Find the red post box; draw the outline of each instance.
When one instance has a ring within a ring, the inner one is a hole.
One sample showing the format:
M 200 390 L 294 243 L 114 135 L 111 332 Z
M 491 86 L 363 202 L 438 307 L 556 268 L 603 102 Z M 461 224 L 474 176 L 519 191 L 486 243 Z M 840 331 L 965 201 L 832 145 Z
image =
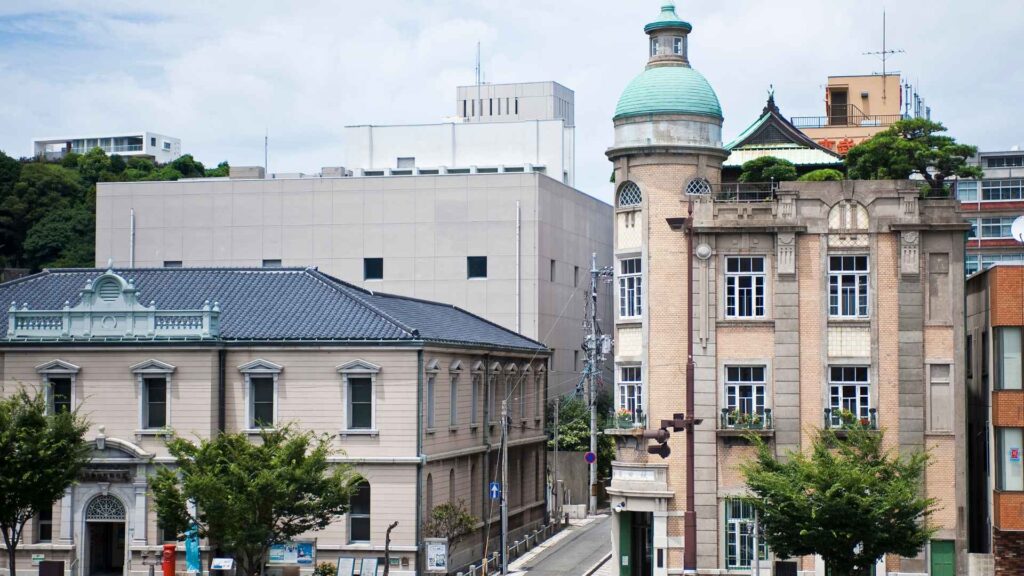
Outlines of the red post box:
M 162 570 L 163 576 L 175 576 L 176 560 L 176 544 L 163 544 L 162 561 Z

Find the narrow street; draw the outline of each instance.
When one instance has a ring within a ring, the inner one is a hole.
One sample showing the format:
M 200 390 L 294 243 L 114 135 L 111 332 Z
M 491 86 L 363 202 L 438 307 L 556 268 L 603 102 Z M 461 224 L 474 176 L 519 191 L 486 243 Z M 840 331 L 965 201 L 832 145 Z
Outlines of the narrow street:
M 611 515 L 604 515 L 592 520 L 584 525 L 574 525 L 563 531 L 560 538 L 531 557 L 525 557 L 514 565 L 514 571 L 528 574 L 532 576 L 581 576 L 611 552 L 610 530 L 611 526 Z

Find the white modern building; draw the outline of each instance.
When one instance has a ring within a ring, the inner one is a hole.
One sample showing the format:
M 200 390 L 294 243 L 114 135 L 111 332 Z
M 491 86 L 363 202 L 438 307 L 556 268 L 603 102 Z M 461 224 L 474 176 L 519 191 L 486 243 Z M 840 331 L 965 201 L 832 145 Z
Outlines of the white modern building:
M 519 172 L 539 172 L 570 186 L 574 185 L 574 103 L 572 91 L 554 82 L 466 86 L 457 88 L 457 114 L 450 122 L 408 125 L 362 125 L 346 127 L 344 131 L 346 168 L 359 176 L 414 175 Z
M 167 163 L 181 156 L 181 139 L 157 133 L 142 131 L 114 134 L 43 138 L 33 139 L 33 155 L 51 160 L 60 159 L 69 152 L 83 154 L 94 148 L 99 147 L 109 155 L 134 156 L 144 156 L 153 158 L 157 163 Z

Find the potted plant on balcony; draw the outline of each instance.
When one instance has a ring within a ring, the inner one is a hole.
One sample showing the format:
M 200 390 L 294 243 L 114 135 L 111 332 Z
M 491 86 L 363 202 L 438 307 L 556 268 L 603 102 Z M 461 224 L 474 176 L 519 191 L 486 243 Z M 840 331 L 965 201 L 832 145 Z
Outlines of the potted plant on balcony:
M 635 427 L 635 421 L 633 412 L 625 408 L 620 408 L 616 413 L 616 423 L 618 428 L 623 429 L 631 429 Z

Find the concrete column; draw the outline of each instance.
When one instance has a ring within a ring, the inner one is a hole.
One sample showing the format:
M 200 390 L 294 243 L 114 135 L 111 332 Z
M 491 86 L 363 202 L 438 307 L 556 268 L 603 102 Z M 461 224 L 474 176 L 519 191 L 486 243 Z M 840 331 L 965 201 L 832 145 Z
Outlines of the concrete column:
M 66 487 L 61 501 L 60 516 L 61 520 L 60 525 L 60 542 L 63 544 L 73 544 L 73 487 Z
M 143 546 L 147 544 L 147 500 L 146 496 L 148 485 L 145 477 L 137 477 L 133 483 L 135 495 L 135 502 L 131 520 L 133 529 L 131 540 L 132 545 L 139 545 Z

